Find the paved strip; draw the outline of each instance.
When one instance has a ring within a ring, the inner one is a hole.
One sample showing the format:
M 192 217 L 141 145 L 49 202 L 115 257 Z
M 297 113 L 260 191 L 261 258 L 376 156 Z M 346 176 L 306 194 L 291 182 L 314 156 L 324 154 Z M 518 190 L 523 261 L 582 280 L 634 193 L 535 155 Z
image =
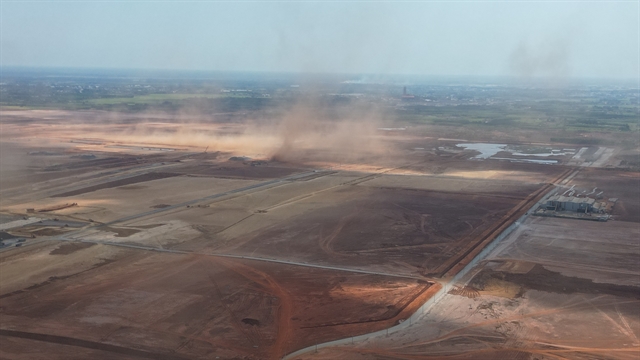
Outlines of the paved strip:
M 188 255 L 197 255 L 241 259 L 266 262 L 288 265 L 339 271 L 371 275 L 376 275 L 417 280 L 428 280 L 422 277 L 404 274 L 398 274 L 357 269 L 325 265 L 311 264 L 310 263 L 259 257 L 229 254 L 215 253 L 205 253 L 168 249 L 123 243 L 93 240 L 75 239 L 70 239 L 65 237 L 61 237 L 56 240 L 75 242 L 79 242 L 113 246 L 122 247 L 132 249 L 165 253 Z
M 95 227 L 108 226 L 156 214 L 168 211 L 205 201 L 211 200 L 230 195 L 246 191 L 271 185 L 282 182 L 294 180 L 303 177 L 304 177 L 317 172 L 311 171 L 292 175 L 287 177 L 271 180 L 224 192 L 211 195 L 201 198 L 183 202 L 166 207 L 128 216 L 97 226 Z
M 35 217 L 30 217 L 27 219 L 22 219 L 9 222 L 2 224 L 0 224 L 0 230 L 6 230 L 31 224 L 45 219 L 43 219 Z
M 599 158 L 590 165 L 590 167 L 603 167 L 607 162 L 613 155 L 615 150 L 614 148 L 605 148 L 604 152 L 603 152 Z

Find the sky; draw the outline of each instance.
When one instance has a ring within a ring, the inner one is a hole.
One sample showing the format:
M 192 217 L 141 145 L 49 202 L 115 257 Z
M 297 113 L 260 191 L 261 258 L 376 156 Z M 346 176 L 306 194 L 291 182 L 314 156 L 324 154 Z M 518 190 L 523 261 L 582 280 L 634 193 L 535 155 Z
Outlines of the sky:
M 0 62 L 2 66 L 201 70 L 224 71 L 261 71 L 311 73 L 404 74 L 444 76 L 499 76 L 630 79 L 639 77 L 640 57 L 640 3 L 636 1 L 617 2 L 613 1 L 582 2 L 568 1 L 515 1 L 327 2 L 253 1 L 249 2 L 175 1 L 2 1 L 0 19 Z

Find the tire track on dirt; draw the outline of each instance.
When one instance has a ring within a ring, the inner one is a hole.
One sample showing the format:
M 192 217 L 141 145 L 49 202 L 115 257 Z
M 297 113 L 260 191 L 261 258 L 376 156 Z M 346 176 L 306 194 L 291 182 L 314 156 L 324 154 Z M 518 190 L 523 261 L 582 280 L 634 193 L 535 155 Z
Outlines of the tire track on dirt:
M 580 355 L 589 354 L 604 354 L 617 353 L 617 356 L 623 355 L 629 355 L 628 359 L 637 359 L 636 354 L 640 349 L 639 347 L 625 348 L 600 348 L 578 347 L 571 347 L 562 345 L 545 343 L 539 343 L 539 345 L 560 347 L 564 349 L 540 349 L 513 347 L 508 347 L 500 348 L 492 347 L 474 350 L 468 350 L 463 353 L 454 353 L 444 350 L 440 353 L 432 351 L 428 354 L 423 353 L 413 354 L 399 353 L 387 350 L 377 348 L 373 349 L 358 349 L 344 348 L 340 350 L 356 354 L 366 354 L 393 359 L 421 360 L 432 359 L 494 359 L 512 359 L 514 354 L 536 354 L 564 360 L 568 359 L 565 354 L 579 353 Z M 497 357 L 500 352 L 504 356 Z
M 440 286 L 435 283 L 428 283 L 414 289 L 396 302 L 394 305 L 398 305 L 395 309 L 391 309 L 377 317 L 371 318 L 366 320 L 326 323 L 310 326 L 304 326 L 300 329 L 308 329 L 338 326 L 365 324 L 369 324 L 379 322 L 385 322 L 400 317 L 406 313 L 406 309 L 412 305 L 421 297 L 434 286 L 437 288 Z M 434 291 L 430 291 L 432 294 Z
M 617 302 L 614 306 L 617 314 L 624 326 L 630 334 L 630 338 L 631 338 L 635 341 L 635 345 L 639 343 L 638 338 L 635 333 L 632 329 L 627 321 L 620 311 Z
M 591 299 L 587 299 L 568 305 L 557 308 L 540 311 L 527 314 L 518 315 L 490 320 L 463 327 L 452 331 L 446 334 L 433 339 L 412 344 L 411 346 L 432 344 L 445 340 L 462 336 L 468 336 L 463 332 L 470 330 L 493 324 L 536 317 L 555 314 L 570 310 L 584 310 L 592 308 L 591 302 L 597 299 L 604 297 L 604 295 Z M 630 301 L 614 302 L 606 304 L 601 304 L 601 306 L 606 305 L 632 303 L 638 302 L 634 300 L 628 300 Z M 395 347 L 393 349 L 403 348 L 403 346 Z
M 593 309 L 599 313 L 606 319 L 616 328 L 622 333 L 627 336 L 631 339 L 637 342 L 637 338 L 631 330 L 623 319 L 618 309 L 617 304 L 613 304 L 618 315 L 622 321 L 627 327 L 621 325 L 610 316 L 597 306 L 591 302 L 587 298 L 586 300 L 592 305 Z
M 291 323 L 291 319 L 293 312 L 293 302 L 289 293 L 277 282 L 270 276 L 266 273 L 255 268 L 246 265 L 239 262 L 226 259 L 220 259 L 220 263 L 229 269 L 252 281 L 256 282 L 278 298 L 280 301 L 277 312 L 278 313 L 277 326 L 277 335 L 274 343 L 271 348 L 271 358 L 278 359 L 284 355 L 286 350 L 287 345 L 292 339 L 293 330 Z
M 361 208 L 356 206 L 353 212 L 347 216 L 340 219 L 337 226 L 334 229 L 327 237 L 323 237 L 321 232 L 320 246 L 323 251 L 329 255 L 336 256 L 341 256 L 345 254 L 334 251 L 332 244 L 333 242 L 340 233 L 346 224 L 350 222 L 354 218 L 361 213 Z

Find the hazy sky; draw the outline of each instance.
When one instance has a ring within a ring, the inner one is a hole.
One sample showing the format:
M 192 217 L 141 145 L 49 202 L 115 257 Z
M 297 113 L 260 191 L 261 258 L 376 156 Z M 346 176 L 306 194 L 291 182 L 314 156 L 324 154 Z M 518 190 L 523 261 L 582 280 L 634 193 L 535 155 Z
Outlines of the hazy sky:
M 388 74 L 461 75 L 500 75 L 633 78 L 639 75 L 639 5 L 637 1 L 619 2 L 473 2 L 205 2 L 140 1 L 136 2 L 103 1 L 13 2 L 2 0 L 1 7 L 0 59 L 3 66 L 36 66 L 116 68 L 152 68 L 247 71 L 331 72 Z

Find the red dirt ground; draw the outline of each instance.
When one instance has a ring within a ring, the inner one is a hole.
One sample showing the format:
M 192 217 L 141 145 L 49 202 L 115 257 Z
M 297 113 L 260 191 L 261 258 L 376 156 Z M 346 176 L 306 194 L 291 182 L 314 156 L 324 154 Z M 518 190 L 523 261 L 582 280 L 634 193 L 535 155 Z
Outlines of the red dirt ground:
M 303 259 L 315 263 L 328 263 L 355 266 L 384 265 L 402 263 L 424 273 L 432 273 L 448 259 L 452 257 L 476 235 L 481 233 L 522 200 L 517 198 L 445 193 L 404 189 L 346 187 L 337 192 L 344 192 L 344 199 L 352 198 L 353 192 L 361 193 L 356 199 L 344 202 L 338 205 L 306 212 L 286 221 L 261 230 L 233 242 L 236 254 L 250 254 L 276 258 L 286 254 L 287 258 Z
M 63 353 L 72 352 L 75 347 L 134 356 L 136 351 L 184 358 L 216 357 L 278 358 L 284 354 L 314 343 L 382 329 L 407 316 L 433 292 L 430 284 L 413 280 L 280 265 L 261 262 L 224 259 L 208 256 L 157 254 L 131 250 L 122 258 L 98 268 L 67 277 L 53 278 L 43 284 L 4 296 L 0 301 L 3 330 L 24 332 L 31 335 L 6 333 L 1 335 L 68 345 L 57 349 Z M 12 357 L 20 350 L 9 343 L 2 348 L 3 356 Z M 40 339 L 38 334 L 60 336 Z M 109 344 L 119 348 L 113 349 L 99 344 Z

